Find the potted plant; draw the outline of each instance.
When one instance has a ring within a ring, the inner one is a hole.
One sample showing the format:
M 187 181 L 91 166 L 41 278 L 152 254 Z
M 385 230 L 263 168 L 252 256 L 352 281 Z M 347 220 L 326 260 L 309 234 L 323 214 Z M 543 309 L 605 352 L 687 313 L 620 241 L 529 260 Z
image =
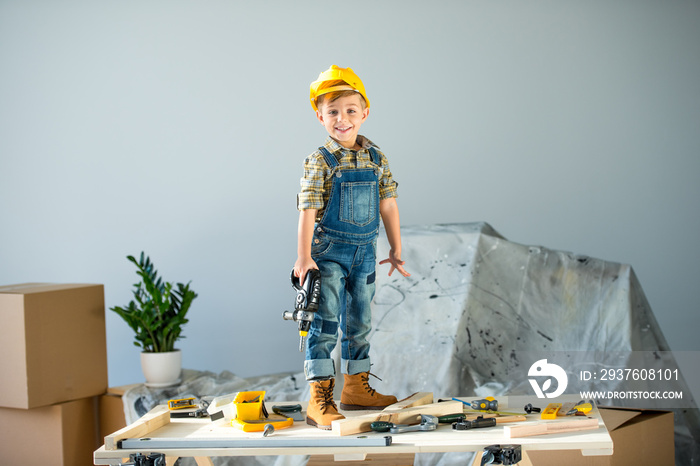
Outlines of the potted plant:
M 133 298 L 126 307 L 115 306 L 110 309 L 120 315 L 135 333 L 134 345 L 142 348 L 141 359 L 142 369 L 146 378 L 146 385 L 153 387 L 163 387 L 176 384 L 180 381 L 181 365 L 181 351 L 175 348 L 175 342 L 184 337 L 181 333 L 183 327 L 188 321 L 186 315 L 197 294 L 190 288 L 190 284 L 165 282 L 160 277 L 149 257 L 142 252 L 138 261 L 132 255 L 126 258 L 136 265 L 141 281 L 134 284 Z

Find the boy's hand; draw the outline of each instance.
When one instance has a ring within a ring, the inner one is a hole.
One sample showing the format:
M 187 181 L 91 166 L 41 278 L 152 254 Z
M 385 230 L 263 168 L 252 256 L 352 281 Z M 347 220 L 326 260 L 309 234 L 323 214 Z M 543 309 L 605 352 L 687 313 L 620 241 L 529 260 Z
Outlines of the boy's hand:
M 390 262 L 391 266 L 388 274 L 390 277 L 395 269 L 405 277 L 409 277 L 411 274 L 404 270 L 403 266 L 406 262 L 401 260 L 399 254 L 398 256 L 392 248 L 389 253 L 389 258 L 386 259 L 379 262 L 380 265 Z
M 299 278 L 299 283 L 303 285 L 305 277 L 308 271 L 314 269 L 318 269 L 318 267 L 314 260 L 310 256 L 303 258 L 298 258 L 294 266 L 294 272 L 295 276 Z

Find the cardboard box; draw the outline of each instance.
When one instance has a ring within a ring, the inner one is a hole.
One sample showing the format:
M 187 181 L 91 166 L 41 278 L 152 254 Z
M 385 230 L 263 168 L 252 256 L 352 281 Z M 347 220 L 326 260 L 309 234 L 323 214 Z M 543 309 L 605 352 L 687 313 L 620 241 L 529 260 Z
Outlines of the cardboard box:
M 3 356 L 0 360 L 0 406 L 5 407 L 29 409 L 99 395 L 105 392 L 108 385 L 104 293 L 103 285 L 89 284 L 30 284 L 0 286 L 0 352 Z
M 633 464 L 663 466 L 675 466 L 674 431 L 674 420 L 673 413 L 668 411 L 633 409 L 635 408 L 600 407 L 600 412 L 613 441 L 613 456 L 583 456 L 580 451 L 539 451 L 528 450 L 528 456 L 534 466 L 559 466 L 564 464 L 568 466 L 624 466 Z
M 118 387 L 110 387 L 105 394 L 99 397 L 99 429 L 101 442 L 107 436 L 127 426 L 123 400 L 123 396 L 126 390 L 132 387 L 141 384 L 132 384 Z
M 0 451 L 2 455 L 0 463 L 10 465 L 44 466 L 57 465 L 73 466 L 93 464 L 93 452 L 101 445 L 97 433 L 97 397 L 91 397 L 64 403 L 31 409 L 0 408 Z

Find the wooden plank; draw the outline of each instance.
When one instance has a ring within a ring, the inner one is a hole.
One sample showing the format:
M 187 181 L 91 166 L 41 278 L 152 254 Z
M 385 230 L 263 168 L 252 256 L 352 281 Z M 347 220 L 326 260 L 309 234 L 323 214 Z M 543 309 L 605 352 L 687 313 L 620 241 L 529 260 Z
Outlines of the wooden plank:
M 508 438 L 523 437 L 550 434 L 572 432 L 599 428 L 598 419 L 592 418 L 580 419 L 580 420 L 549 422 L 529 425 L 509 426 L 504 426 L 504 435 Z
M 415 454 L 411 453 L 405 454 L 367 454 L 363 460 L 347 460 L 342 458 L 337 455 L 311 455 L 306 466 L 360 466 L 364 465 L 369 466 L 413 466 L 414 462 Z
M 384 412 L 391 411 L 395 411 L 405 409 L 411 407 L 429 404 L 433 403 L 433 392 L 418 392 L 387 407 L 383 410 Z
M 198 466 L 214 466 L 214 462 L 210 459 L 212 458 L 199 456 L 194 458 L 197 465 Z
M 118 446 L 118 441 L 127 438 L 138 438 L 147 436 L 150 432 L 170 423 L 170 413 L 166 405 L 158 405 L 134 423 L 121 429 L 114 433 L 105 437 L 105 450 L 116 450 Z
M 372 422 L 379 421 L 390 422 L 396 424 L 415 424 L 420 422 L 420 414 L 427 414 L 437 416 L 458 413 L 462 412 L 463 403 L 456 401 L 445 401 L 447 402 L 434 403 L 425 405 L 415 406 L 396 411 L 383 411 L 357 416 L 331 422 L 332 432 L 336 435 L 342 436 L 371 431 L 370 426 Z
M 496 423 L 498 424 L 516 422 L 522 422 L 527 420 L 527 418 L 523 415 L 509 415 L 507 416 L 496 416 Z

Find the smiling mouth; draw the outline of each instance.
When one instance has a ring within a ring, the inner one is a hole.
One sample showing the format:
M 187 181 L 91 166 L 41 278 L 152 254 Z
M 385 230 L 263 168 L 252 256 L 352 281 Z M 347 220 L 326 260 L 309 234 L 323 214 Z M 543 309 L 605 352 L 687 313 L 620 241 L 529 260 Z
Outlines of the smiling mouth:
M 337 131 L 344 132 L 345 132 L 351 129 L 351 127 L 337 127 L 335 128 Z

